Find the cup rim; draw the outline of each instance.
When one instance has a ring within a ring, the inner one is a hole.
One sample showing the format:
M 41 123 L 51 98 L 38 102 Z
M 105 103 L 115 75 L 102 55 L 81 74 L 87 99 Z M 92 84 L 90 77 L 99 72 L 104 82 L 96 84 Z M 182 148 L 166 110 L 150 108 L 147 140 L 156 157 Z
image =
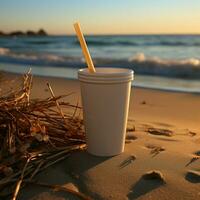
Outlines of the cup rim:
M 105 67 L 99 67 L 95 68 L 96 70 L 96 72 L 94 73 L 89 72 L 88 68 L 83 68 L 78 70 L 78 72 L 81 76 L 82 75 L 97 77 L 102 77 L 102 76 L 106 77 L 123 76 L 131 76 L 129 75 L 133 76 L 134 75 L 134 71 L 132 69 L 122 68 Z

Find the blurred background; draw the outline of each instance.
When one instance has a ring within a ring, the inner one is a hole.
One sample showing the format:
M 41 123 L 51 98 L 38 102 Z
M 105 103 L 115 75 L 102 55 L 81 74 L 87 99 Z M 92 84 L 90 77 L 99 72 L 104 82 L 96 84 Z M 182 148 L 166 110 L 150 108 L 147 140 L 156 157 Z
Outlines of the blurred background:
M 200 18 L 200 1 L 194 0 L 161 0 L 157 1 L 141 0 L 103 0 L 99 1 L 89 0 L 42 0 L 44 1 L 36 0 L 32 1 L 22 0 L 0 0 L 0 70 L 18 73 L 25 73 L 31 66 L 33 74 L 45 76 L 50 76 L 63 77 L 73 79 L 77 78 L 77 69 L 86 67 L 83 57 L 81 49 L 74 32 L 73 23 L 79 21 L 86 36 L 86 40 L 96 67 L 119 67 L 130 68 L 135 71 L 135 78 L 133 85 L 145 87 L 179 91 L 196 92 L 200 93 L 200 28 L 199 24 Z

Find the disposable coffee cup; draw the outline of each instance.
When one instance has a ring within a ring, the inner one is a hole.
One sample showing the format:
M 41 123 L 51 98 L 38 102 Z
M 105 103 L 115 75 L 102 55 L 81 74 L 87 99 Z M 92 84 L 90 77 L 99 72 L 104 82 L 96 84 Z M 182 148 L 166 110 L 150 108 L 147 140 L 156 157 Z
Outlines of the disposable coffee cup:
M 98 156 L 112 156 L 117 155 L 123 152 L 125 143 L 126 129 L 128 115 L 130 94 L 131 88 L 131 82 L 133 79 L 133 70 L 128 69 L 116 68 L 96 68 L 96 72 L 94 73 L 89 72 L 87 68 L 78 70 L 78 78 L 80 83 L 83 111 L 84 127 L 85 125 L 86 137 L 87 151 L 91 154 Z

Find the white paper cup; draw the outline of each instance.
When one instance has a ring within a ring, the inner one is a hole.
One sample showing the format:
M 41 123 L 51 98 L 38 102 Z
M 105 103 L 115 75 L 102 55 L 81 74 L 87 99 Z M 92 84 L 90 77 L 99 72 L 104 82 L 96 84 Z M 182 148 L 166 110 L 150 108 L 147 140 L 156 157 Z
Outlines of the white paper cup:
M 94 73 L 89 72 L 87 68 L 78 70 L 78 78 L 80 82 L 82 100 L 83 110 L 83 115 L 86 134 L 87 151 L 91 154 L 99 156 L 111 156 L 119 154 L 123 152 L 124 150 L 125 139 L 129 105 L 131 82 L 133 79 L 133 71 L 129 69 L 115 68 L 96 68 L 96 72 Z

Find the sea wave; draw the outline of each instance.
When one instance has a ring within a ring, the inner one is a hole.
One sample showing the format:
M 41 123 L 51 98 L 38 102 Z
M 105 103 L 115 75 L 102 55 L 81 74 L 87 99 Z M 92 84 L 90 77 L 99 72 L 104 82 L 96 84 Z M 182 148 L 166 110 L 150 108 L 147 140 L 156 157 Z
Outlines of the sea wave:
M 118 41 L 100 40 L 102 41 L 98 40 L 87 40 L 87 44 L 90 46 L 114 46 L 118 45 L 131 46 L 139 46 L 139 44 L 135 42 L 129 41 Z M 75 41 L 74 44 L 76 45 L 80 45 L 78 41 Z
M 163 46 L 178 47 L 182 46 L 189 47 L 196 47 L 200 46 L 200 42 L 195 42 L 173 41 L 160 41 L 148 42 L 150 41 L 143 42 L 139 42 L 127 40 L 128 41 L 112 40 L 114 41 L 110 40 L 106 39 L 107 40 L 92 40 L 88 39 L 87 42 L 88 45 L 91 46 L 126 46 Z M 79 45 L 79 42 L 75 40 L 74 45 Z
M 139 53 L 128 59 L 100 58 L 94 57 L 94 62 L 95 66 L 100 67 L 104 66 L 113 67 L 121 67 L 130 68 L 134 70 L 136 74 L 154 75 L 161 76 L 180 78 L 193 79 L 200 79 L 200 59 L 194 58 L 184 59 L 178 60 L 168 59 L 164 59 L 156 57 L 148 57 L 143 53 Z M 14 52 L 7 48 L 0 48 L 0 63 L 13 63 L 17 64 L 42 66 L 73 67 L 79 68 L 85 65 L 84 59 L 80 57 L 70 57 L 52 54 L 44 53 L 18 53 Z
M 68 65 L 73 66 L 77 64 L 75 63 L 82 63 L 83 61 L 83 59 L 82 58 L 74 57 L 69 57 L 52 54 L 44 53 L 18 53 L 14 52 L 7 48 L 1 48 L 0 46 L 0 62 L 12 63 L 19 64 L 35 65 L 54 66 L 63 66 Z
M 145 74 L 163 76 L 181 78 L 199 79 L 200 77 L 200 59 L 194 58 L 183 59 L 179 60 L 169 59 L 163 59 L 156 57 L 147 57 L 142 53 L 140 53 L 136 55 L 130 58 L 129 57 L 129 62 L 133 64 L 134 68 L 138 73 Z

